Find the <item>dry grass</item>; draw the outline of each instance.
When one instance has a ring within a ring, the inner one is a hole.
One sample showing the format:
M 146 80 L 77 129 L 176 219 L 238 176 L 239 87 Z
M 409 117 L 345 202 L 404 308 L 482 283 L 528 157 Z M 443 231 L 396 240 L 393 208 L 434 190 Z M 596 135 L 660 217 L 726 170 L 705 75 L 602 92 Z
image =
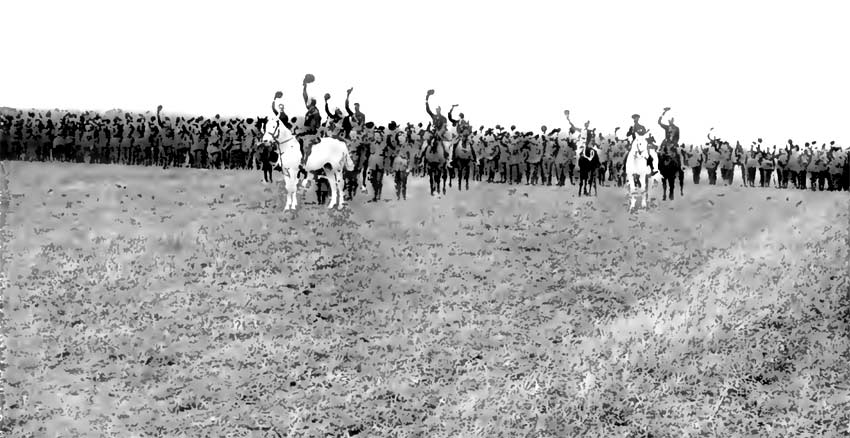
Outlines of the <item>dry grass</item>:
M 575 198 L 575 188 L 483 186 L 430 203 L 426 182 L 411 182 L 409 201 L 365 205 L 363 194 L 343 213 L 307 205 L 294 216 L 281 213 L 282 195 L 258 185 L 260 173 L 12 163 L 10 181 L 13 214 L 6 226 L 8 273 L 5 307 L 7 358 L 3 436 L 45 436 L 506 436 L 834 436 L 850 434 L 848 252 L 849 202 L 844 194 L 686 186 L 685 198 L 630 217 L 620 190 L 601 189 L 597 199 Z

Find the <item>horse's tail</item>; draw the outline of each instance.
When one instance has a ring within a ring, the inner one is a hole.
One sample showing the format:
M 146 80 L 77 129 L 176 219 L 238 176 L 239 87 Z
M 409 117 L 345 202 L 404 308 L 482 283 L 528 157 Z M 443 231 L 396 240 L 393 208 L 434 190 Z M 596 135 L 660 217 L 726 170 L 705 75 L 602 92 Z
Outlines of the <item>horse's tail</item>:
M 353 171 L 355 166 L 355 165 L 348 151 L 347 150 L 344 154 L 343 161 L 343 165 L 345 170 L 349 171 Z

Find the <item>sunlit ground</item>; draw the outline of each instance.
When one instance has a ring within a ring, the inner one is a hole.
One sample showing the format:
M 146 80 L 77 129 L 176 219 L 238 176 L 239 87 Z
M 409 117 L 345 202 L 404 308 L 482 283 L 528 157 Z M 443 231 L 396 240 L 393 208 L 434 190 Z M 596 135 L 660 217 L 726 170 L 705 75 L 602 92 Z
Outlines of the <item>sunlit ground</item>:
M 381 204 L 366 203 L 362 193 L 342 212 L 311 205 L 315 192 L 303 193 L 300 211 L 284 213 L 281 189 L 260 184 L 261 172 L 176 170 L 107 166 L 10 163 L 11 215 L 5 229 L 9 284 L 5 309 L 7 361 L 2 436 L 369 436 L 508 436 L 836 436 L 850 433 L 848 231 L 850 204 L 847 194 L 685 184 L 685 197 L 630 216 L 622 189 L 600 188 L 597 198 L 576 198 L 574 188 L 473 184 L 472 190 L 431 199 L 426 180 L 412 178 L 407 201 L 397 202 L 388 176 Z

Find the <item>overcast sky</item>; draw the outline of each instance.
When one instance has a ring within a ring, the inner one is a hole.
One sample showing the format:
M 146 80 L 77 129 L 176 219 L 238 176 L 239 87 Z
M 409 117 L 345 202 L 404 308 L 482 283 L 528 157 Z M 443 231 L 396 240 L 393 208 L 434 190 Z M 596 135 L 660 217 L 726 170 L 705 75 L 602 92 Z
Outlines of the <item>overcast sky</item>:
M 239 115 L 265 114 L 276 89 L 283 91 L 288 114 L 302 116 L 301 82 L 305 73 L 313 73 L 318 80 L 308 88 L 315 98 L 331 92 L 331 107 L 343 105 L 346 88 L 355 87 L 351 100 L 360 102 L 369 119 L 379 122 L 427 122 L 423 101 L 427 89 L 434 88 L 433 102 L 446 110 L 455 102 L 473 125 L 515 124 L 524 130 L 567 125 L 562 110 L 570 108 L 576 125 L 587 120 L 604 131 L 629 126 L 631 113 L 641 113 L 645 125 L 653 128 L 662 108 L 669 105 L 686 142 L 702 142 L 710 126 L 725 138 L 748 144 L 760 135 L 769 143 L 783 144 L 787 139 L 850 142 L 847 127 L 850 116 L 848 5 L 841 1 L 538 1 L 470 2 L 431 0 L 424 2 L 374 1 L 271 1 L 267 2 L 77 1 L 16 1 L 4 3 L 2 63 L 0 78 L 0 105 L 13 107 L 154 110 L 159 103 L 169 110 L 206 114 Z

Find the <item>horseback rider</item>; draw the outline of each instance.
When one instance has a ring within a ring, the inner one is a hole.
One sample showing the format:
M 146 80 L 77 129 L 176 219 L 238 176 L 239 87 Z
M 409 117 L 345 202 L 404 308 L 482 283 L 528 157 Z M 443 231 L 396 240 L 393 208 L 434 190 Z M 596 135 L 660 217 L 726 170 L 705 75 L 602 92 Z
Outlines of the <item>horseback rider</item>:
M 432 94 L 434 94 L 434 90 L 432 89 L 426 93 L 426 111 L 432 120 L 431 124 L 433 131 L 435 137 L 442 141 L 447 154 L 447 167 L 451 168 L 451 164 L 453 157 L 453 152 L 448 143 L 450 140 L 450 135 L 448 131 L 447 121 L 446 117 L 441 114 L 441 106 L 436 107 L 436 112 L 432 112 L 429 103 L 429 99 Z
M 348 124 L 344 121 L 342 126 L 346 127 L 346 137 L 348 137 L 352 128 L 362 129 L 366 122 L 365 114 L 361 112 L 359 103 L 355 102 L 354 105 L 355 109 L 352 113 L 349 104 L 350 95 L 353 90 L 353 86 L 347 90 L 345 105 L 346 111 L 348 115 Z
M 626 136 L 631 136 L 634 143 L 638 138 L 642 139 L 648 132 L 646 128 L 639 123 L 640 115 L 638 114 L 633 114 L 632 118 L 634 122 L 632 128 L 631 126 Z M 658 173 L 655 169 L 653 159 L 649 151 L 650 147 L 649 143 L 644 140 L 646 146 L 642 151 L 640 148 L 636 151 L 641 157 L 645 159 L 651 172 L 650 177 Z
M 667 149 L 671 149 L 675 151 L 675 155 L 679 160 L 680 165 L 685 162 L 685 158 L 679 146 L 679 142 L 680 132 L 679 128 L 675 123 L 674 117 L 670 117 L 667 124 L 662 123 L 662 118 L 670 109 L 670 107 L 665 107 L 662 114 L 658 119 L 658 123 L 664 130 L 665 134 L 665 138 L 662 142 L 661 146 L 662 150 Z

